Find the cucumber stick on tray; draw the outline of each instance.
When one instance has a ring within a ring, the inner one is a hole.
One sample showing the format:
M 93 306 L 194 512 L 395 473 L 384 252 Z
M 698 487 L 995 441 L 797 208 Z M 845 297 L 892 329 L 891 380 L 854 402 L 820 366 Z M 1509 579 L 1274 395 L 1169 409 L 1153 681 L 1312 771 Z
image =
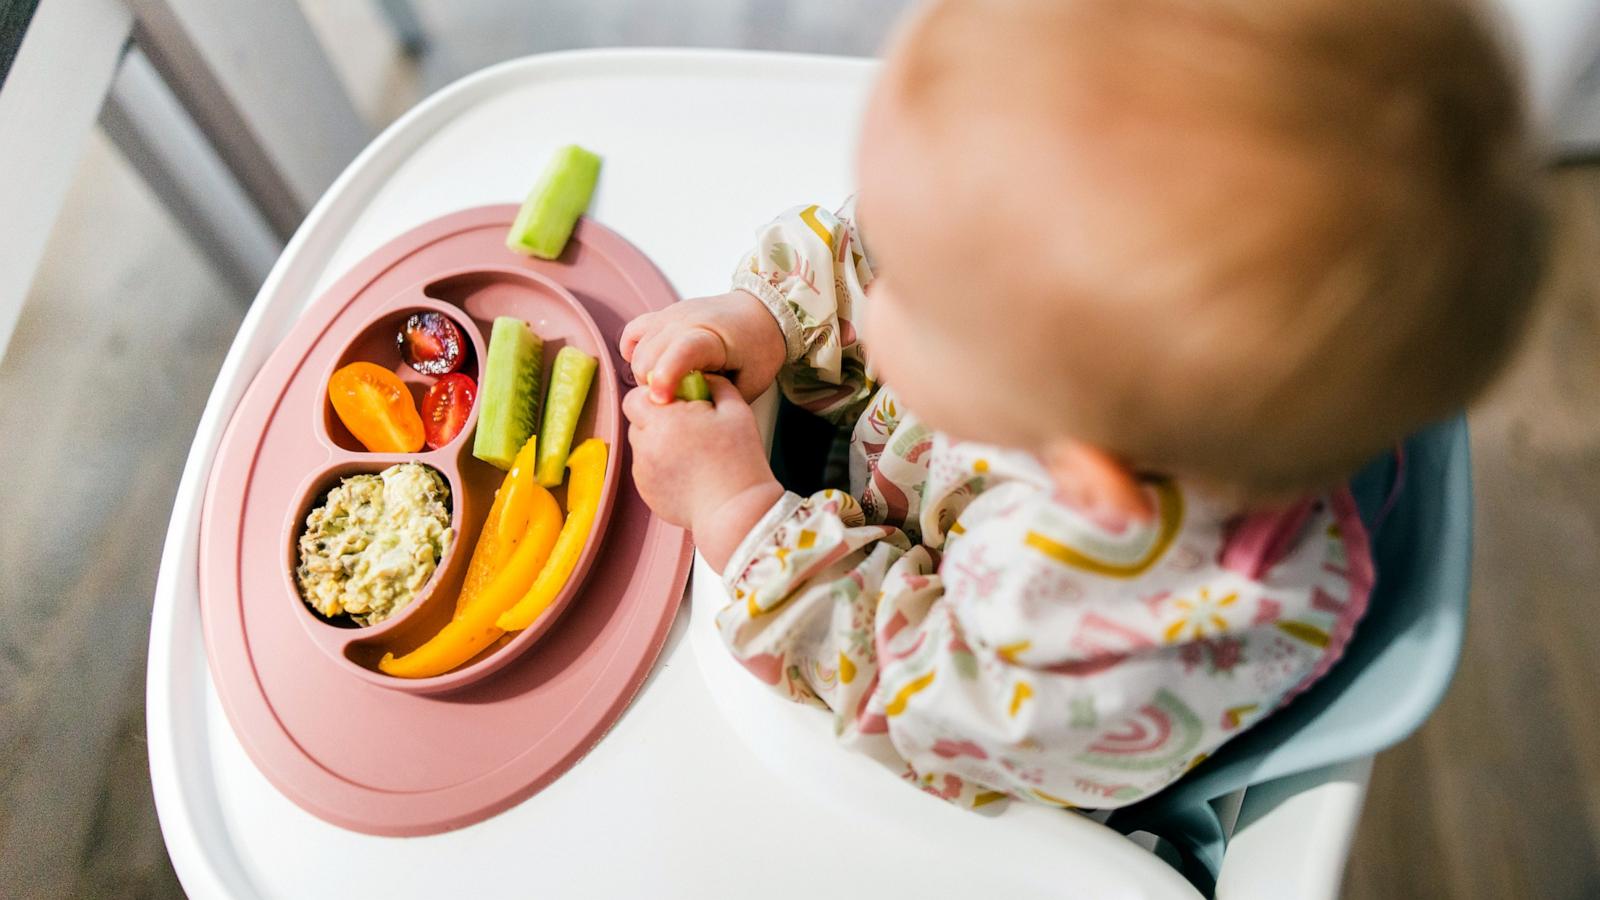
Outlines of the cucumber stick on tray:
M 565 346 L 557 353 L 552 367 L 537 448 L 536 478 L 544 487 L 553 487 L 561 483 L 579 418 L 587 399 L 597 366 L 597 360 L 575 347 Z
M 479 393 L 479 417 L 473 447 L 473 456 L 503 470 L 509 470 L 518 452 L 532 434 L 538 422 L 538 409 L 543 358 L 543 341 L 525 322 L 514 317 L 501 316 L 494 320 Z
M 558 150 L 525 200 L 507 236 L 507 245 L 511 250 L 549 260 L 560 257 L 580 215 L 587 209 L 597 182 L 601 161 L 599 156 L 576 145 L 568 145 Z

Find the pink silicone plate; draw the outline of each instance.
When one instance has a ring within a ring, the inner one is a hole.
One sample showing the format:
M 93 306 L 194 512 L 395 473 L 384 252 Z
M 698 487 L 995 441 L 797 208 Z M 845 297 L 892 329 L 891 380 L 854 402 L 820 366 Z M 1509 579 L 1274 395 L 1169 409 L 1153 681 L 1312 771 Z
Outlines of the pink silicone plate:
M 686 582 L 690 551 L 685 533 L 652 517 L 622 472 L 626 464 L 615 344 L 622 326 L 635 315 L 673 303 L 677 296 L 648 259 L 613 233 L 585 219 L 557 262 L 527 259 L 502 245 L 516 207 L 498 205 L 445 216 L 394 240 L 355 267 L 314 304 L 254 379 L 220 444 L 203 511 L 200 569 L 203 624 L 212 673 L 230 720 L 252 758 L 272 782 L 299 805 L 334 824 L 374 834 L 413 835 L 460 827 L 512 805 L 554 779 L 599 739 L 642 683 L 666 636 Z M 472 347 L 462 371 L 478 379 L 492 318 L 508 314 L 527 320 L 546 341 L 546 362 L 564 343 L 580 347 L 601 362 L 576 438 L 598 437 L 610 447 L 602 509 L 575 574 L 555 604 L 532 627 L 504 637 L 468 664 L 446 675 L 414 680 L 392 678 L 375 670 L 384 651 L 404 652 L 426 640 L 449 620 L 480 526 L 504 473 L 470 455 L 476 408 L 460 437 L 443 447 L 414 454 L 370 454 L 344 429 L 325 397 L 328 376 L 349 361 L 367 360 L 397 371 L 419 401 L 432 378 L 412 372 L 399 358 L 394 338 L 408 314 L 432 310 L 451 317 Z M 296 543 L 307 514 L 342 477 L 376 471 L 400 461 L 423 462 L 449 482 L 454 540 L 427 586 L 405 609 L 371 628 L 323 619 L 304 603 L 295 580 Z
M 479 383 L 493 319 L 503 315 L 525 319 L 545 341 L 544 358 L 548 362 L 562 346 L 573 345 L 599 360 L 594 385 L 579 422 L 574 445 L 589 437 L 601 438 L 609 448 L 619 448 L 623 433 L 615 369 L 601 333 L 580 302 L 556 282 L 538 273 L 507 266 L 475 266 L 446 272 L 403 290 L 360 326 L 343 351 L 324 367 L 302 366 L 292 379 L 282 405 L 293 409 L 302 393 L 322 391 L 322 399 L 308 442 L 292 416 L 271 423 L 261 445 L 279 471 L 310 465 L 321 466 L 303 485 L 282 526 L 287 562 L 283 569 L 289 592 L 299 595 L 293 572 L 298 560 L 297 543 L 308 514 L 342 478 L 358 472 L 376 472 L 397 462 L 421 462 L 441 472 L 451 486 L 454 539 L 430 581 L 410 605 L 383 622 L 362 629 L 309 614 L 303 618 L 310 638 L 358 677 L 392 689 L 426 693 L 444 692 L 474 683 L 524 653 L 551 626 L 581 586 L 601 542 L 589 540 L 570 579 L 549 609 L 531 627 L 503 636 L 472 661 L 447 674 L 423 679 L 397 679 L 376 670 L 385 651 L 406 652 L 426 641 L 450 620 L 478 534 L 504 472 L 472 456 L 472 436 L 479 414 L 475 405 L 459 437 L 437 450 L 415 454 L 370 454 L 345 428 L 327 400 L 325 386 L 334 371 L 354 361 L 370 361 L 394 370 L 411 391 L 418 406 L 433 377 L 419 374 L 401 359 L 395 338 L 408 316 L 418 312 L 440 311 L 458 324 L 473 351 L 461 370 Z M 609 453 L 605 485 L 592 534 L 604 534 L 618 478 L 617 453 Z M 565 507 L 564 485 L 553 492 Z

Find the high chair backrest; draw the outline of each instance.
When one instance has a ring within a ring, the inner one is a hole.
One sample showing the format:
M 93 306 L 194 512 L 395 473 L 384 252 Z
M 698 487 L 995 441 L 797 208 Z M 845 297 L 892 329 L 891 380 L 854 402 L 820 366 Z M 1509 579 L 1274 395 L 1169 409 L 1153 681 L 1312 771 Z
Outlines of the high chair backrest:
M 1145 830 L 1166 839 L 1181 858 L 1180 868 L 1205 894 L 1212 891 L 1226 840 L 1209 802 L 1241 788 L 1381 751 L 1415 732 L 1442 699 L 1460 655 L 1467 608 L 1472 529 L 1472 496 L 1468 432 L 1462 416 L 1417 433 L 1396 453 L 1373 462 L 1352 481 L 1352 490 L 1371 535 L 1377 579 L 1367 612 L 1339 663 L 1307 692 L 1223 748 L 1179 782 L 1152 798 L 1114 813 L 1109 824 L 1124 831 Z

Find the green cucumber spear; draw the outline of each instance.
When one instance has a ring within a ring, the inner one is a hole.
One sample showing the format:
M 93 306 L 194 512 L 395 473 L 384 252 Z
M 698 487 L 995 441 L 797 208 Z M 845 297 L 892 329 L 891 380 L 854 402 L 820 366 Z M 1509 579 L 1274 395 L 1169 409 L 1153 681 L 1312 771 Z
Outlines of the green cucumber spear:
M 564 249 L 579 217 L 587 209 L 596 185 L 601 163 L 599 156 L 576 145 L 567 145 L 558 150 L 525 200 L 507 236 L 507 246 L 512 250 L 548 260 L 558 259 Z

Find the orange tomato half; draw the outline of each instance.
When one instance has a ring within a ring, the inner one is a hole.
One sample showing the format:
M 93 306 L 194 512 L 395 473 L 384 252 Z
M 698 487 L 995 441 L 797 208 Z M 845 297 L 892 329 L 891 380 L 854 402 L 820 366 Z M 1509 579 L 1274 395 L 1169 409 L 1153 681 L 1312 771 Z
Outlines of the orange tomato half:
M 425 435 L 422 421 L 411 396 L 404 383 L 390 370 L 369 362 L 356 362 L 337 370 L 329 380 L 328 393 L 336 414 L 348 430 L 371 452 L 416 452 L 423 447 Z

